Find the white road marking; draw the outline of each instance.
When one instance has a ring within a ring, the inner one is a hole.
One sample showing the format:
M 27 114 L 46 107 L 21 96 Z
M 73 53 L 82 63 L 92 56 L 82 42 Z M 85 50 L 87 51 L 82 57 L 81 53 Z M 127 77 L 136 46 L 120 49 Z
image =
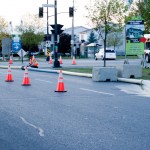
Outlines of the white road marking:
M 20 117 L 23 122 L 28 125 L 38 130 L 39 131 L 39 135 L 43 137 L 44 135 L 44 130 L 39 127 L 36 126 L 26 121 L 25 118 L 21 117 Z
M 102 92 L 93 90 L 83 88 L 79 88 L 82 90 L 92 92 L 102 94 L 114 96 L 114 94 Z
M 34 79 L 42 82 L 53 83 L 50 81 L 38 79 Z

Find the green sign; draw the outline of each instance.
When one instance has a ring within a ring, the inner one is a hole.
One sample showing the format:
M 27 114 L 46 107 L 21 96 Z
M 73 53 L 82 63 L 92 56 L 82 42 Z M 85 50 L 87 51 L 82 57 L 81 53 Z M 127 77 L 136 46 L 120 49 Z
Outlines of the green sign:
M 126 55 L 140 55 L 144 54 L 144 41 L 143 43 L 141 39 L 144 37 L 144 21 L 142 20 L 132 20 L 130 21 L 126 24 Z

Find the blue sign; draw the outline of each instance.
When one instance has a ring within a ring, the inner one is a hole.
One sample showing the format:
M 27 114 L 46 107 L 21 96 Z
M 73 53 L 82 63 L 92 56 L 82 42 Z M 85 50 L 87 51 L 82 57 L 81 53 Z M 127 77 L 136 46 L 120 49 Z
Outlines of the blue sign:
M 12 42 L 12 52 L 17 53 L 21 48 L 21 41 L 19 35 L 15 35 L 14 37 L 13 35 Z
M 21 42 L 19 41 L 20 42 L 16 42 L 12 41 L 12 52 L 18 52 L 21 48 Z

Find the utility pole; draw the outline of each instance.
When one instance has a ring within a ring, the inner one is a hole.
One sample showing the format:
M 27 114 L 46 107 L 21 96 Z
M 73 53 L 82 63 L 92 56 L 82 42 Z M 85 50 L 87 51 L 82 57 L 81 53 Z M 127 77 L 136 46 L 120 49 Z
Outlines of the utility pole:
M 47 9 L 47 38 L 48 40 L 49 30 L 49 23 L 48 10 L 48 6 Z M 47 1 L 47 6 L 48 4 L 48 0 Z

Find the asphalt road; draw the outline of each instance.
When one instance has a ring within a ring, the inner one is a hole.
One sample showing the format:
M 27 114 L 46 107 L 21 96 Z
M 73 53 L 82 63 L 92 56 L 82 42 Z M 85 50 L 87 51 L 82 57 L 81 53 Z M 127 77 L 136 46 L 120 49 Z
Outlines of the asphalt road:
M 75 62 L 76 60 L 76 65 L 72 65 L 72 59 L 63 59 L 62 57 L 62 63 L 64 63 L 59 66 L 64 67 L 72 67 L 70 68 L 76 67 L 74 68 L 79 67 L 89 67 L 100 66 L 104 66 L 104 61 L 102 60 L 97 60 L 97 61 L 91 58 L 92 59 L 76 59 Z M 109 66 L 118 66 L 123 65 L 125 60 L 123 59 L 118 59 L 116 60 L 106 60 L 106 64 L 107 68 Z M 39 68 L 50 68 L 54 65 L 53 64 L 49 64 L 49 63 L 45 61 L 47 60 L 44 58 L 37 58 L 39 64 Z M 20 60 L 19 62 L 18 59 L 19 58 L 13 58 L 17 61 L 13 62 L 12 66 L 21 65 L 28 65 L 29 63 L 29 61 L 28 60 L 24 58 L 23 64 Z M 141 63 L 142 59 L 130 59 L 128 60 L 129 64 L 132 64 L 141 65 Z M 0 65 L 6 65 L 7 67 L 8 63 L 7 60 L 6 62 L 0 62 Z M 146 67 L 147 65 L 150 69 L 150 63 L 146 63 Z
M 31 86 L 21 86 L 24 75 L 24 71 L 20 70 L 12 70 L 14 82 L 9 83 L 4 81 L 7 73 L 7 69 L 0 69 L 0 150 L 134 150 L 149 150 L 150 144 L 150 100 L 149 101 L 150 94 L 142 92 L 143 91 L 143 87 L 133 84 L 117 82 L 94 82 L 89 78 L 63 75 L 64 79 L 65 89 L 68 92 L 61 93 L 55 92 L 58 80 L 58 74 L 50 73 L 29 72 L 29 77 L 31 81 Z

